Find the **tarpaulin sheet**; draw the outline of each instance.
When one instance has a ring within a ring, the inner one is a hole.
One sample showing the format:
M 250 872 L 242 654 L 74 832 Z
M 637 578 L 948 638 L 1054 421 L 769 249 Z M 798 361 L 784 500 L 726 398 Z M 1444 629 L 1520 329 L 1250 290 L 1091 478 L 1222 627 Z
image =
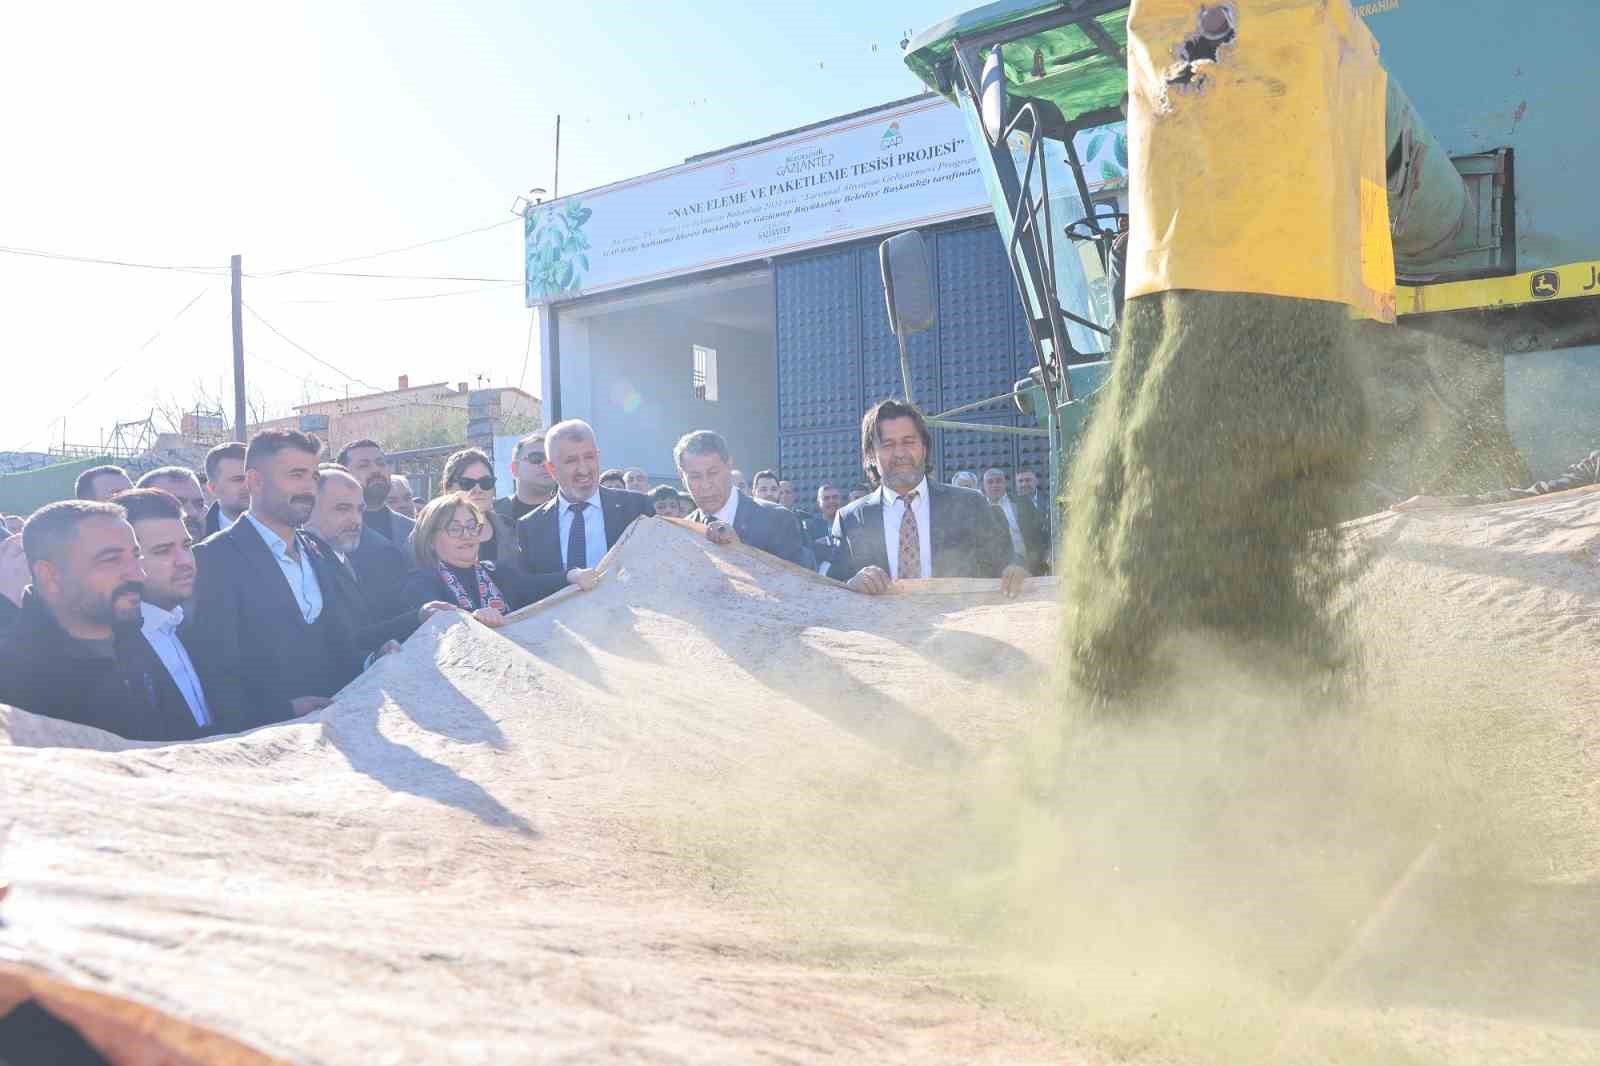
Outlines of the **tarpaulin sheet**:
M 1035 579 L 1017 602 L 1002 601 L 993 582 L 924 582 L 887 597 L 865 597 L 744 547 L 716 548 L 690 525 L 646 519 L 613 550 L 594 592 L 566 591 L 499 632 L 464 619 L 435 619 L 310 719 L 200 743 L 146 746 L 0 707 L 0 936 L 0 1014 L 21 995 L 105 1037 L 116 1066 L 575 1062 L 1148 1063 L 1247 1061 L 1143 1044 L 1154 1007 L 1089 1034 L 1076 1013 L 1056 1010 L 1048 1032 L 998 991 L 1026 977 L 1028 965 L 914 921 L 865 918 L 865 906 L 792 912 L 718 862 L 732 809 L 772 836 L 859 846 L 860 835 L 802 823 L 819 792 L 840 780 L 869 779 L 888 797 L 923 776 L 941 779 L 1031 727 L 1053 727 L 1057 700 L 1042 698 L 1063 612 L 1050 581 Z M 1461 770 L 1477 784 L 1518 771 L 1514 799 L 1548 821 L 1559 846 L 1535 856 L 1540 889 L 1445 945 L 1427 972 L 1417 930 L 1354 937 L 1340 973 L 1374 950 L 1389 991 L 1374 1003 L 1335 997 L 1293 1017 L 1293 1033 L 1331 1024 L 1340 1034 L 1401 1033 L 1402 1050 L 1363 1062 L 1600 1062 L 1594 1015 L 1600 869 L 1600 670 L 1592 651 L 1600 600 L 1600 492 L 1492 507 L 1365 520 L 1352 534 L 1377 556 L 1358 590 L 1375 633 L 1372 688 L 1438 690 L 1444 729 L 1501 744 Z M 1077 854 L 1062 879 L 1128 862 L 1132 841 L 1114 834 Z M 1457 693 L 1527 693 L 1457 708 L 1451 687 L 1426 672 L 1447 648 L 1465 665 Z M 1113 957 L 1097 975 L 1117 1002 L 1139 1006 L 1148 980 Z M 1537 949 L 1512 966 L 1486 964 L 1486 942 L 1538 934 Z M 1166 795 L 1172 775 L 1141 762 L 1142 793 L 1115 801 L 1134 809 Z M 1284 879 L 1244 902 L 1256 912 L 1307 887 Z M 1180 824 L 1206 825 L 1216 784 L 1207 786 Z M 790 878 L 802 890 L 837 870 L 821 862 Z M 1193 979 L 1209 989 L 1229 968 L 1221 959 Z M 1231 1000 L 1207 1033 L 1253 1008 Z M 1048 1006 L 1063 986 L 1043 985 L 1033 1001 Z M 1271 1061 L 1356 1061 L 1348 1055 Z M 1143 914 L 1153 934 L 1168 916 Z
M 1394 321 L 1395 285 L 1385 178 L 1385 76 L 1376 41 L 1346 0 L 1242 0 L 1210 5 L 1190 0 L 1134 0 L 1128 23 L 1130 223 L 1127 296 L 1185 289 L 1263 294 L 1344 303 L 1364 317 Z M 1211 58 L 1186 62 L 1185 44 L 1198 36 L 1200 12 L 1208 7 L 1233 9 L 1236 35 Z

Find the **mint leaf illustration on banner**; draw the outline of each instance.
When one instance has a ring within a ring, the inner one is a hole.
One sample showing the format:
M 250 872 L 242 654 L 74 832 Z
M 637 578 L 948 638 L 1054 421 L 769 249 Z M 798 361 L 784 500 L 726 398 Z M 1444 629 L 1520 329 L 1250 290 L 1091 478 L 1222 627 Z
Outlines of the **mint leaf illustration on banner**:
M 581 229 L 592 218 L 593 212 L 575 199 L 561 204 L 547 204 L 529 213 L 526 229 L 526 288 L 530 301 L 579 291 L 590 264 L 587 252 L 591 246 L 588 236 Z

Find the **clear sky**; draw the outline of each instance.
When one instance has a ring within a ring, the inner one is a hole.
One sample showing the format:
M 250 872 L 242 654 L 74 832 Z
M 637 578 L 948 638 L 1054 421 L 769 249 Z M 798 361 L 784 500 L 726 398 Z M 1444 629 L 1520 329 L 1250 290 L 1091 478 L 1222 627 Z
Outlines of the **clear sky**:
M 247 274 L 268 274 L 413 244 L 504 221 L 484 233 L 407 252 L 326 266 L 333 271 L 520 279 L 520 227 L 508 212 L 517 193 L 553 183 L 553 118 L 562 113 L 561 189 L 569 193 L 674 164 L 687 156 L 919 92 L 899 56 L 900 37 L 973 4 L 827 0 L 817 6 L 733 3 L 723 0 L 575 3 L 286 3 L 34 4 L 12 7 L 0 46 L 0 192 L 0 247 L 197 268 L 203 272 L 143 270 L 0 253 L 0 450 L 39 449 L 54 440 L 93 444 L 112 423 L 221 396 L 231 412 L 231 349 L 226 262 L 239 252 Z M 391 387 L 402 372 L 414 383 L 461 380 L 539 388 L 537 359 L 524 366 L 529 320 L 518 284 L 291 275 L 245 278 L 244 301 L 283 335 L 244 315 L 250 394 L 276 415 L 305 400 Z

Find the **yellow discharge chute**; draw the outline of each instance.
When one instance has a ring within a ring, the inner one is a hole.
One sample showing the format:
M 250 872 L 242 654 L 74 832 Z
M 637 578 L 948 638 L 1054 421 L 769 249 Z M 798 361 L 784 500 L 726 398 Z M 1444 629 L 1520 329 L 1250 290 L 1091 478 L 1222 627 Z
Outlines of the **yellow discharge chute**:
M 1377 43 L 1346 0 L 1239 0 L 1210 6 L 1189 0 L 1133 0 L 1129 20 L 1130 236 L 1127 295 L 1134 296 L 1181 289 L 1265 294 L 1344 303 L 1361 316 L 1391 322 L 1395 314 L 1395 282 L 1384 169 L 1386 75 L 1379 61 Z

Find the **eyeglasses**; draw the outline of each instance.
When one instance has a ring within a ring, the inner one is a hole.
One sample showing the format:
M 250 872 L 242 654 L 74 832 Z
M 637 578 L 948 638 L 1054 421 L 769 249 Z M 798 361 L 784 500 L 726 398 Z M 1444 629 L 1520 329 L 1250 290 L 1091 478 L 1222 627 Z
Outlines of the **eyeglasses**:
M 496 484 L 496 476 L 490 475 L 476 479 L 460 477 L 456 479 L 455 484 L 464 490 L 470 490 L 476 488 L 492 492 Z
M 475 538 L 479 536 L 483 528 L 482 524 L 474 521 L 470 523 L 452 522 L 444 527 L 444 531 L 450 536 L 456 538 Z

